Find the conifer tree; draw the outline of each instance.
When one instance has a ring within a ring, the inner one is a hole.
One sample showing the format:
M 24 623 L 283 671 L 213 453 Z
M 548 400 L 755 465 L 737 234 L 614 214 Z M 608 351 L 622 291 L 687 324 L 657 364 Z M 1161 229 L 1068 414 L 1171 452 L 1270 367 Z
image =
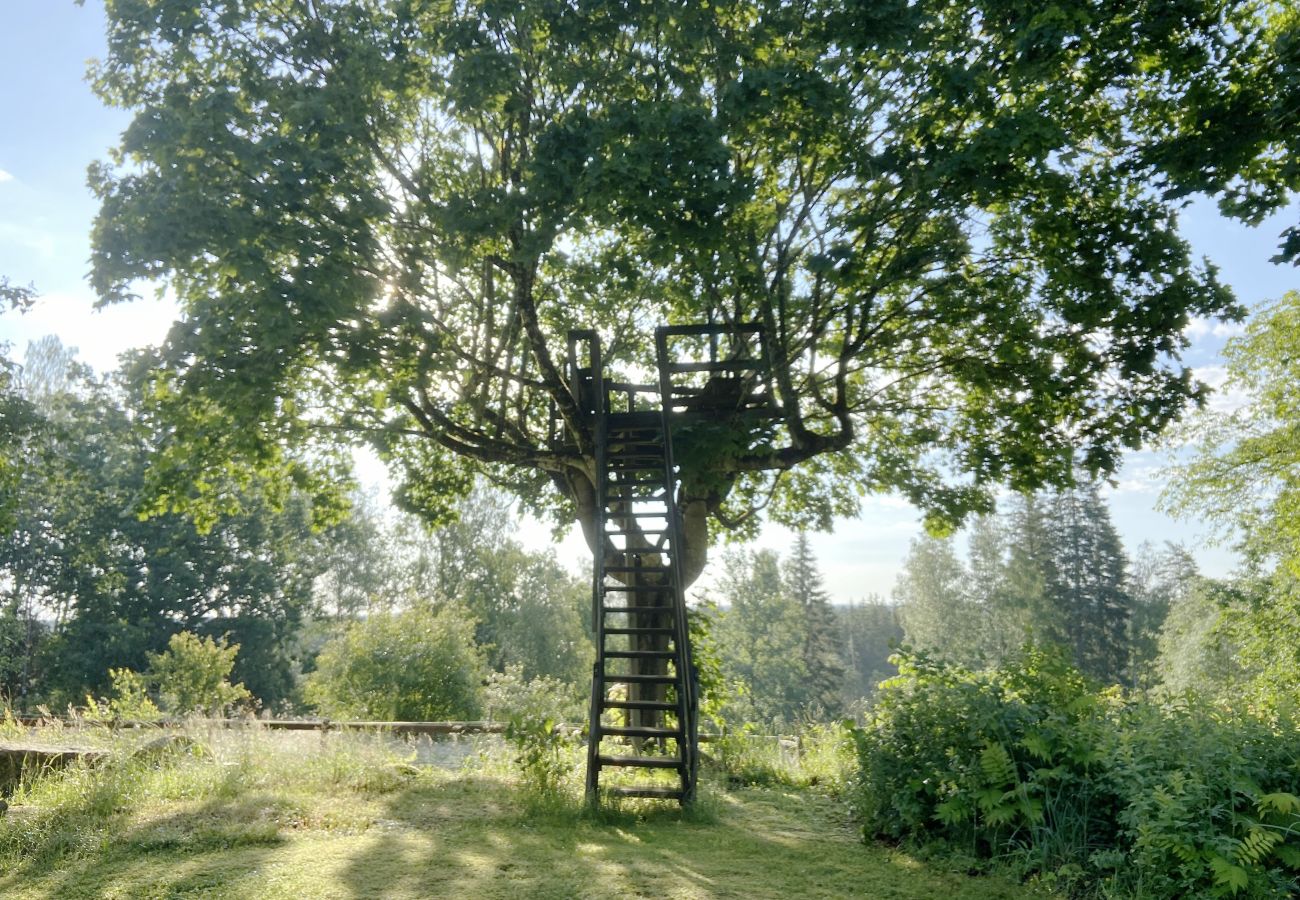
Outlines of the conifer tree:
M 1005 520 L 1009 548 L 1005 582 L 1005 602 L 1020 624 L 1020 632 L 1016 637 L 1016 644 L 1029 640 L 1045 643 L 1066 643 L 1067 629 L 1061 611 L 1048 597 L 1049 585 L 1057 582 L 1055 549 L 1050 532 L 1050 507 L 1043 497 L 1031 494 L 1018 494 L 1014 499 Z
M 851 710 L 865 698 L 873 694 L 879 682 L 896 674 L 898 670 L 889 660 L 896 646 L 902 642 L 904 635 L 897 606 L 873 594 L 857 604 L 851 600 L 847 606 L 834 608 L 843 637 L 844 659 L 846 674 L 843 687 L 843 707 Z
M 1048 602 L 1058 610 L 1076 663 L 1084 672 L 1111 683 L 1123 682 L 1128 677 L 1130 600 L 1125 588 L 1127 558 L 1096 485 L 1086 485 L 1054 494 L 1049 532 L 1055 562 L 1046 585 Z
M 827 716 L 837 716 L 841 710 L 841 692 L 845 675 L 840 639 L 837 633 L 835 617 L 806 534 L 801 531 L 785 567 L 786 592 L 800 605 L 804 615 L 803 658 L 808 675 L 806 701 L 811 710 Z

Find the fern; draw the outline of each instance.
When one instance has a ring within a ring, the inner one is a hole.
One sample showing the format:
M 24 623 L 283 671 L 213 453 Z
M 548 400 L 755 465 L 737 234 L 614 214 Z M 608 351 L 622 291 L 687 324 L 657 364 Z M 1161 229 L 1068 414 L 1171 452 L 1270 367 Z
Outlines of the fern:
M 1264 862 L 1270 855 L 1276 846 L 1281 843 L 1282 837 L 1278 832 L 1257 826 L 1250 829 L 1242 839 L 1234 855 L 1238 863 L 1254 865 Z
M 1010 755 L 1002 744 L 994 743 L 988 743 L 980 755 L 980 767 L 986 783 L 997 785 L 1016 784 L 1018 780 L 1015 764 Z
M 1263 816 L 1270 812 L 1285 814 L 1300 814 L 1300 797 L 1288 792 L 1274 792 L 1258 797 L 1257 806 L 1259 814 Z
M 1209 862 L 1213 875 L 1216 892 L 1221 895 L 1225 892 L 1234 895 L 1249 886 L 1250 878 L 1247 870 L 1216 854 L 1210 856 Z

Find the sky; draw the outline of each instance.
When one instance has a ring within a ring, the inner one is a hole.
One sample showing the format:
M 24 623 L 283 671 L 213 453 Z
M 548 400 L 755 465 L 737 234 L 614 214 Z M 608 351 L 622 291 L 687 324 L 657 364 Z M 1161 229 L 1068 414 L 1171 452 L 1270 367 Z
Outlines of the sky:
M 146 299 L 98 310 L 87 280 L 90 232 L 97 205 L 86 184 L 87 166 L 105 157 L 130 118 L 126 112 L 104 107 L 86 81 L 88 62 L 104 53 L 102 5 L 96 0 L 78 6 L 71 0 L 0 0 L 0 273 L 16 284 L 34 284 L 43 296 L 35 309 L 24 315 L 0 314 L 0 340 L 20 356 L 28 341 L 54 333 L 98 371 L 110 370 L 125 349 L 161 341 L 175 313 L 173 305 L 147 292 Z M 832 600 L 842 603 L 891 594 L 910 542 L 921 532 L 919 515 L 900 497 L 867 497 L 858 519 L 837 522 L 834 533 L 811 537 Z M 1252 228 L 1221 218 L 1210 202 L 1196 202 L 1181 215 L 1181 227 L 1196 251 L 1219 267 L 1221 277 L 1250 309 L 1300 286 L 1300 270 L 1270 263 L 1281 229 L 1300 220 L 1300 207 L 1294 207 Z M 1215 576 L 1227 575 L 1236 561 L 1230 550 L 1205 544 L 1210 531 L 1202 522 L 1174 520 L 1155 508 L 1171 457 L 1149 450 L 1130 454 L 1107 494 L 1114 522 L 1131 553 L 1143 542 L 1183 541 L 1193 551 L 1204 573 Z M 1224 341 L 1240 330 L 1237 326 L 1197 321 L 1187 331 L 1192 343 L 1183 360 L 1213 387 L 1223 379 L 1221 352 Z M 587 551 L 575 529 L 555 548 L 561 560 L 581 566 Z M 793 534 L 771 526 L 760 535 L 757 545 L 785 553 L 793 544 Z M 520 534 L 534 549 L 550 546 L 549 529 L 531 522 Z M 361 476 L 383 489 L 382 471 L 373 460 L 361 459 Z M 1220 407 L 1237 401 L 1231 395 L 1218 394 L 1212 402 Z M 700 584 L 707 585 L 717 570 L 719 553 Z

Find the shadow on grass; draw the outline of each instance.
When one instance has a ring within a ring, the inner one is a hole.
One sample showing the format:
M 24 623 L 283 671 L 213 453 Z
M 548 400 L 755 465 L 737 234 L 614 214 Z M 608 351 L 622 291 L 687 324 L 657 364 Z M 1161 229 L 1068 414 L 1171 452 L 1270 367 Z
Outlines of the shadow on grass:
M 472 898 L 747 897 L 835 897 L 987 899 L 1017 896 L 1019 889 L 994 879 L 971 879 L 934 871 L 905 857 L 859 843 L 839 802 L 798 789 L 751 788 L 733 793 L 710 787 L 699 809 L 686 810 L 648 800 L 594 812 L 575 806 L 537 814 L 511 782 L 482 775 L 415 777 L 385 794 L 289 795 L 235 785 L 205 801 L 157 806 L 160 816 L 116 810 L 70 852 L 50 833 L 16 873 L 0 873 L 0 895 L 32 897 L 250 897 L 421 898 L 447 896 Z M 338 828 L 331 818 L 341 806 L 355 811 L 351 824 Z M 90 816 L 106 798 L 86 798 L 83 814 Z
M 141 865 L 160 870 L 148 880 L 151 896 L 174 896 L 188 889 L 180 887 L 193 867 L 184 861 L 206 854 L 219 854 L 240 847 L 272 847 L 283 842 L 278 824 L 285 802 L 272 795 L 239 792 L 239 774 L 232 771 L 211 787 L 212 799 L 163 816 L 137 821 L 122 782 L 131 776 L 128 769 L 121 768 L 78 780 L 79 793 L 47 809 L 37 809 L 1 826 L 10 851 L 22 856 L 23 862 L 0 875 L 0 895 L 37 882 L 47 897 L 108 896 L 119 874 L 138 883 Z
M 924 869 L 913 862 L 861 844 L 837 802 L 799 790 L 751 789 L 730 795 L 714 788 L 702 813 L 654 803 L 622 810 L 558 813 L 534 817 L 523 814 L 511 786 L 488 779 L 465 779 L 431 787 L 415 787 L 390 797 L 384 818 L 390 827 L 369 836 L 338 875 L 347 896 L 355 898 L 428 897 L 432 896 L 564 898 L 579 897 L 830 897 L 863 896 L 905 898 L 988 898 L 1009 896 L 1006 883 L 983 883 Z

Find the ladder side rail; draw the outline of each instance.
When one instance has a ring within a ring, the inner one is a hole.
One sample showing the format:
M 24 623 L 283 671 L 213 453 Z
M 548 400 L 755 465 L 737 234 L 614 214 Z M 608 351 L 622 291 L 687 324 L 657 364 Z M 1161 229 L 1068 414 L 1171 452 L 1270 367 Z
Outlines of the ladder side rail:
M 683 802 L 689 802 L 694 797 L 698 749 L 694 668 L 692 662 L 681 565 L 682 542 L 676 495 L 677 481 L 671 434 L 671 377 L 667 366 L 669 329 L 662 327 L 656 330 L 656 346 L 660 385 L 660 411 L 662 423 L 666 494 L 665 500 L 668 536 L 671 543 L 670 574 L 677 638 L 674 642 L 676 652 L 677 680 L 681 687 L 678 691 L 678 716 L 681 733 L 679 748 L 682 764 Z
M 586 786 L 588 797 L 594 801 L 598 785 L 599 767 L 599 747 L 601 740 L 601 708 L 605 690 L 605 678 L 603 656 L 605 622 L 602 608 L 605 576 L 605 515 L 607 468 L 606 464 L 608 399 L 605 392 L 603 366 L 599 337 L 595 331 L 588 331 L 581 336 L 589 342 L 589 358 L 595 407 L 593 411 L 593 429 L 595 484 L 595 532 L 597 543 L 593 557 L 593 579 L 592 620 L 598 658 L 593 662 L 593 679 L 589 723 Z

